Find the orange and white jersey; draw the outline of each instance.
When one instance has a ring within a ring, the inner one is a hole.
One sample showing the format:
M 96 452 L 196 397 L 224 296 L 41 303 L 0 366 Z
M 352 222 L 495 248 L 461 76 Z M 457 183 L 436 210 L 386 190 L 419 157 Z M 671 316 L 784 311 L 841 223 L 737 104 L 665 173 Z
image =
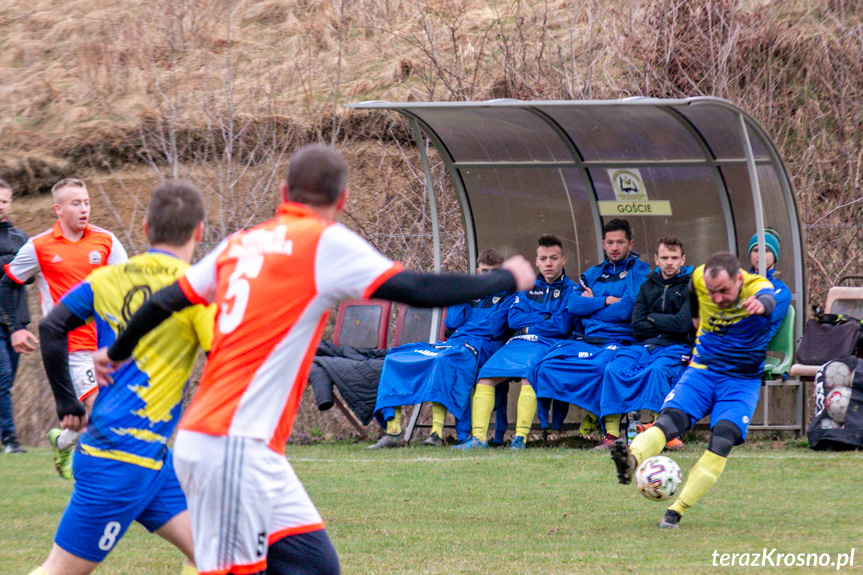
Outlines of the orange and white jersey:
M 31 238 L 20 249 L 13 260 L 4 267 L 7 276 L 21 285 L 34 276 L 40 294 L 43 316 L 47 315 L 66 293 L 83 280 L 95 269 L 107 265 L 127 262 L 128 256 L 121 243 L 111 232 L 89 224 L 85 227 L 83 235 L 78 241 L 71 241 L 63 236 L 58 221 L 52 228 Z M 91 323 L 69 333 L 69 352 L 97 349 L 95 325 Z
M 284 202 L 273 219 L 251 229 L 232 235 L 190 269 L 179 281 L 181 289 L 193 303 L 217 303 L 214 340 L 198 390 L 180 424 L 180 429 L 218 436 L 242 436 L 264 440 L 273 451 L 283 453 L 307 379 L 309 369 L 330 309 L 342 299 L 369 297 L 383 282 L 402 269 L 401 265 L 388 260 L 360 237 L 343 226 L 323 219 L 305 205 Z

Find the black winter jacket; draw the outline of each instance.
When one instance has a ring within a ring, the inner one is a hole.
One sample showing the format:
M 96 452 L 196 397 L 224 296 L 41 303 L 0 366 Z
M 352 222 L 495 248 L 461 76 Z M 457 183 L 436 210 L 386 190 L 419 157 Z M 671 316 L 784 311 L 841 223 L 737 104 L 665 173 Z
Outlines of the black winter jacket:
M 684 266 L 678 274 L 669 280 L 664 280 L 658 270 L 650 273 L 641 286 L 634 305 L 632 319 L 633 333 L 639 344 L 646 345 L 652 344 L 661 346 L 680 345 L 692 345 L 694 337 L 690 298 L 690 285 L 693 266 Z
M 12 261 L 20 248 L 28 241 L 28 236 L 21 230 L 13 226 L 8 219 L 4 221 L 0 221 L 0 279 L 6 273 L 2 271 L 2 266 L 4 266 Z M 17 319 L 19 324 L 26 326 L 30 321 L 27 297 L 20 297 L 19 302 Z

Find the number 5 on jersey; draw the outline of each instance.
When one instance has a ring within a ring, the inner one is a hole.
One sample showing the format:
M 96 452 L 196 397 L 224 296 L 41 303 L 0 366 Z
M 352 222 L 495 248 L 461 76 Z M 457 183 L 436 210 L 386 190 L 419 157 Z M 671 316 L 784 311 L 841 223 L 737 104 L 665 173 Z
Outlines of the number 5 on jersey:
M 238 259 L 235 269 L 229 278 L 224 302 L 221 307 L 218 320 L 219 331 L 224 334 L 230 333 L 238 327 L 242 320 L 249 302 L 250 292 L 250 279 L 257 278 L 261 270 L 264 260 L 263 256 L 252 256 Z

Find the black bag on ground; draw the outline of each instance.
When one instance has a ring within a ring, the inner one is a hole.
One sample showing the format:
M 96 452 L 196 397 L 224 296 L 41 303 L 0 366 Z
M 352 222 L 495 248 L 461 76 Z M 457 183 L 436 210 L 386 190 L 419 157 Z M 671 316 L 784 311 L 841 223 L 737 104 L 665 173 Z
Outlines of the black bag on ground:
M 857 355 L 859 343 L 863 337 L 863 326 L 858 319 L 848 316 L 828 314 L 817 314 L 816 318 L 808 321 L 804 329 L 803 336 L 795 356 L 797 363 L 812 365 L 821 365 L 831 360 Z
M 816 413 L 812 420 L 807 433 L 810 448 L 814 450 L 822 450 L 843 451 L 863 448 L 863 361 L 854 356 L 840 360 L 855 371 L 851 389 L 851 395 L 843 423 L 839 424 L 830 419 L 825 408 L 825 395 L 821 370 L 816 376 L 815 395 Z

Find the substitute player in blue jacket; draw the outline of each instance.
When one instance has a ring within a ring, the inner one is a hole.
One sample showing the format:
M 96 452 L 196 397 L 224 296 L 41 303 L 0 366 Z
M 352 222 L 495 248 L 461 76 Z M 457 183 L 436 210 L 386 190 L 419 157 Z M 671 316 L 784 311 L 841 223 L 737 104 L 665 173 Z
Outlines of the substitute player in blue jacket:
M 658 239 L 654 259 L 657 267 L 642 284 L 637 296 L 632 317 L 633 333 L 638 343 L 620 348 L 606 368 L 602 383 L 600 416 L 628 413 L 645 409 L 658 413 L 665 398 L 682 373 L 690 358 L 694 333 L 692 318 L 690 287 L 693 267 L 684 265 L 686 258 L 683 244 L 679 238 L 671 236 Z M 679 450 L 684 446 L 678 437 L 666 444 L 666 449 Z M 652 423 L 639 424 L 639 431 L 644 431 Z
M 694 423 L 709 414 L 711 431 L 707 449 L 690 472 L 678 498 L 666 511 L 660 523 L 660 528 L 677 528 L 682 515 L 709 490 L 724 470 L 731 449 L 745 440 L 748 427 L 758 401 L 766 351 L 771 335 L 771 315 L 776 306 L 775 288 L 765 277 L 744 272 L 733 254 L 721 252 L 712 256 L 692 274 L 693 293 L 697 300 L 699 325 L 692 360 L 675 386 L 666 398 L 655 425 L 635 438 L 630 449 L 624 439 L 616 440 L 611 451 L 620 483 L 629 484 L 639 463 L 661 452 L 667 441 L 688 431 Z
M 765 231 L 765 248 L 766 278 L 773 284 L 776 291 L 775 295 L 777 303 L 771 315 L 770 338 L 778 331 L 789 309 L 791 300 L 791 291 L 786 284 L 779 279 L 776 267 L 780 252 L 780 236 L 776 230 L 768 227 Z M 759 250 L 757 232 L 751 238 L 749 242 L 749 252 L 751 267 L 749 273 L 757 273 Z
M 551 349 L 539 364 L 536 377 L 538 397 L 555 399 L 564 402 L 578 405 L 592 414 L 600 413 L 601 382 L 607 365 L 621 344 L 634 341 L 631 323 L 633 306 L 641 284 L 650 272 L 649 265 L 639 259 L 639 255 L 631 251 L 634 244 L 631 227 L 628 221 L 623 219 L 611 219 L 603 228 L 603 249 L 607 258 L 601 263 L 587 270 L 582 274 L 572 296 L 568 301 L 569 312 L 580 320 L 583 330 L 577 340 L 561 342 Z M 604 419 L 606 437 L 597 448 L 610 448 L 612 441 L 619 437 L 620 415 L 612 415 Z
M 468 409 L 477 371 L 495 351 L 502 346 L 509 331 L 507 321 L 509 310 L 515 298 L 515 292 L 502 292 L 449 308 L 444 322 L 450 334 L 446 342 L 405 344 L 391 350 L 386 355 L 380 380 L 375 410 L 387 421 L 386 435 L 367 449 L 377 449 L 401 445 L 401 417 L 403 405 L 414 405 L 429 401 L 433 402 L 432 430 L 424 445 L 443 446 L 443 428 L 447 410 L 455 416 L 458 439 L 465 440 L 470 432 L 470 417 Z M 485 274 L 501 267 L 504 259 L 495 249 L 483 251 L 478 260 L 477 274 Z
M 186 500 L 173 469 L 171 452 L 167 444 L 179 421 L 184 388 L 201 348 L 209 349 L 213 336 L 214 307 L 193 306 L 177 313 L 139 343 L 130 362 L 116 371 L 113 384 L 100 390 L 88 419 L 83 404 L 77 399 L 68 369 L 68 333 L 92 319 L 96 322 L 99 347 L 112 344 L 136 309 L 153 293 L 173 283 L 186 272 L 203 231 L 204 203 L 200 193 L 188 184 L 170 183 L 158 187 L 151 196 L 144 227 L 151 248 L 125 263 L 99 268 L 64 296 L 39 327 L 43 359 L 63 427 L 78 430 L 86 426 L 86 431 L 80 438 L 73 459 L 75 486 L 58 528 L 52 549 L 46 561 L 29 575 L 84 575 L 92 572 L 120 540 L 133 520 L 177 546 L 188 557 L 182 575 L 195 574 L 192 534 Z
M 537 363 L 558 338 L 564 337 L 571 329 L 571 317 L 567 308 L 567 300 L 573 292 L 574 282 L 566 276 L 564 268 L 566 260 L 563 254 L 561 240 L 553 235 L 539 237 L 537 250 L 536 265 L 539 270 L 534 288 L 518 294 L 509 312 L 507 325 L 517 333 L 481 367 L 473 400 L 471 437 L 465 442 L 455 447 L 465 449 L 488 447 L 486 441 L 490 416 L 495 404 L 495 387 L 513 378 L 520 379 L 520 392 L 517 405 L 516 433 L 510 449 L 524 449 L 527 435 L 533 423 L 537 410 L 536 394 L 532 384 Z

